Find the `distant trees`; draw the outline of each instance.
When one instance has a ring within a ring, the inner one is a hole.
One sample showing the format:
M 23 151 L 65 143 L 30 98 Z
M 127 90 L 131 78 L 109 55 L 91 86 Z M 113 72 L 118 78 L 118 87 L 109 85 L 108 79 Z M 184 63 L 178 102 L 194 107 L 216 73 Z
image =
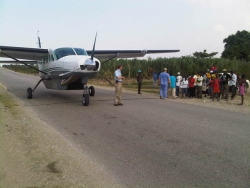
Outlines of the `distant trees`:
M 205 49 L 203 52 L 197 52 L 193 53 L 193 57 L 194 56 L 197 58 L 207 58 L 215 56 L 215 55 L 219 53 L 217 52 L 207 53 Z
M 223 43 L 225 43 L 224 47 L 224 51 L 222 53 L 221 57 L 223 58 L 234 59 L 250 61 L 250 34 L 248 31 L 242 30 L 244 31 L 237 31 L 237 33 L 229 36 L 223 40 Z

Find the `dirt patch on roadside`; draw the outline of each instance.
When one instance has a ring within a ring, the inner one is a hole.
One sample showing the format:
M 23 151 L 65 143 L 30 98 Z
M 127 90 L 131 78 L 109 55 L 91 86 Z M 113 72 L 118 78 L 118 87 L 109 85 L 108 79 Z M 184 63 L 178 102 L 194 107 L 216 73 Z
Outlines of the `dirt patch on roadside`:
M 39 120 L 36 115 L 13 96 L 7 92 L 5 88 L 0 84 L 0 154 L 0 187 L 3 188 L 7 187 L 16 188 L 23 187 L 27 188 L 54 187 L 58 188 L 83 187 L 118 187 L 113 176 L 106 172 L 104 167 L 96 163 L 93 159 L 82 152 L 74 145 L 61 136 L 56 130 Z

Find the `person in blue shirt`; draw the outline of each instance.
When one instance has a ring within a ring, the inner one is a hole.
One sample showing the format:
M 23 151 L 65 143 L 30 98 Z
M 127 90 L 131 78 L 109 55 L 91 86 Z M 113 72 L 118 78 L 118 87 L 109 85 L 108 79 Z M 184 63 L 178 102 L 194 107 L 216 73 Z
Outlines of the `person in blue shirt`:
M 159 76 L 158 72 L 154 71 L 156 72 L 153 72 L 153 86 L 156 87 L 158 78 Z
M 118 69 L 114 72 L 115 86 L 115 93 L 114 102 L 114 106 L 120 106 L 118 105 L 122 106 L 123 104 L 121 102 L 122 85 L 122 80 L 126 78 L 121 75 L 122 65 L 118 65 L 117 68 Z
M 167 72 L 167 68 L 164 68 L 164 70 L 161 74 L 160 72 L 159 78 L 160 92 L 160 99 L 166 99 L 168 96 L 168 84 L 170 81 L 170 77 L 168 73 Z
M 176 94 L 176 77 L 172 74 L 174 73 L 170 73 L 170 86 L 172 93 L 172 95 L 174 99 L 177 97 Z

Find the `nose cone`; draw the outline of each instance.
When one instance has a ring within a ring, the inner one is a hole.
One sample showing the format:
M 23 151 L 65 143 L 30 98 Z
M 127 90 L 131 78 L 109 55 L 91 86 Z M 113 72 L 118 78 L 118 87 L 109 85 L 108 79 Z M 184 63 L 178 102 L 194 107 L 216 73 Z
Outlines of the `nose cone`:
M 90 59 L 86 59 L 84 63 L 85 67 L 89 70 L 93 70 L 94 69 L 96 65 L 95 61 Z

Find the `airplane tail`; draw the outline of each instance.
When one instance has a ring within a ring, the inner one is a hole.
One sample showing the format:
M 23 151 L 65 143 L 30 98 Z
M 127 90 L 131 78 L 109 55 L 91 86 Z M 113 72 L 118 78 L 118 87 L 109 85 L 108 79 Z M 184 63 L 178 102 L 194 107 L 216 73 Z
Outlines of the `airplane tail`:
M 41 48 L 41 44 L 39 34 L 39 30 L 37 35 L 38 39 L 38 43 L 37 43 L 39 48 Z

